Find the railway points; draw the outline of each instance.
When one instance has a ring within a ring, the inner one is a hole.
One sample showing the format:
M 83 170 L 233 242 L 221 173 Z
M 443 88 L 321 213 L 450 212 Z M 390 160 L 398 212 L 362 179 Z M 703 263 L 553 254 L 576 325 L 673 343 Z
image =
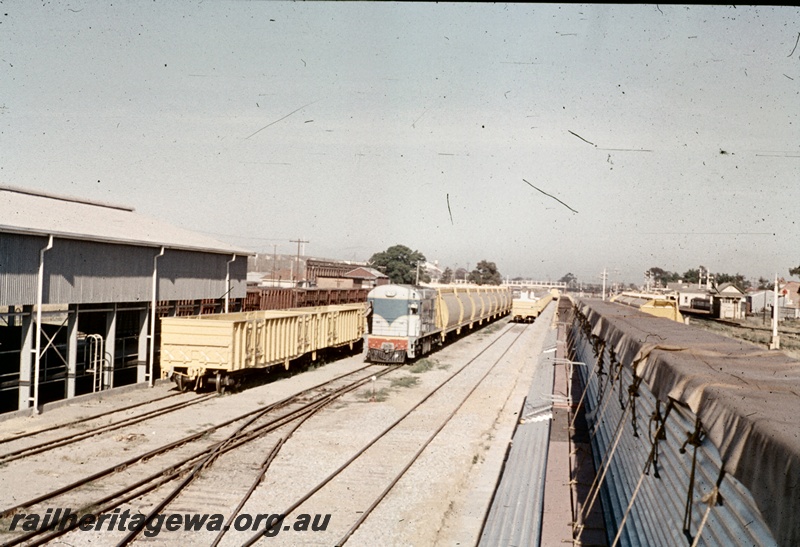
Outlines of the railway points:
M 7 526 L 12 513 L 23 511 L 44 511 L 55 504 L 72 507 L 73 511 L 90 507 L 97 511 L 111 512 L 115 509 L 137 511 L 175 511 L 209 512 L 213 508 L 230 518 L 236 517 L 234 510 L 237 503 L 243 506 L 238 514 L 253 514 L 252 503 L 263 503 L 263 496 L 267 496 L 270 501 L 267 505 L 276 512 L 282 511 L 274 501 L 287 493 L 284 484 L 277 493 L 270 487 L 276 476 L 284 478 L 277 483 L 293 482 L 306 475 L 303 465 L 309 463 L 313 466 L 321 465 L 333 457 L 330 452 L 332 436 L 339 439 L 337 444 L 343 445 L 351 440 L 358 440 L 360 430 L 372 432 L 377 426 L 385 427 L 389 418 L 402 410 L 406 411 L 429 393 L 431 402 L 441 399 L 436 405 L 444 407 L 431 414 L 417 414 L 416 425 L 400 434 L 400 440 L 393 441 L 392 446 L 403 445 L 403 439 L 412 434 L 419 440 L 431 435 L 430 425 L 433 419 L 444 411 L 453 412 L 453 394 L 447 395 L 442 387 L 442 393 L 436 396 L 432 394 L 438 384 L 450 377 L 456 378 L 450 384 L 450 388 L 457 386 L 462 398 L 472 389 L 476 390 L 473 397 L 481 396 L 482 387 L 477 369 L 465 368 L 463 374 L 455 374 L 468 360 L 466 356 L 485 353 L 487 358 L 492 355 L 495 360 L 512 346 L 512 339 L 523 333 L 526 327 L 522 325 L 513 326 L 504 321 L 476 330 L 471 336 L 460 339 L 432 355 L 428 364 L 407 365 L 395 371 L 384 365 L 373 365 L 371 369 L 377 369 L 382 372 L 366 374 L 365 385 L 352 393 L 320 405 L 318 413 L 297 424 L 275 429 L 273 433 L 253 440 L 248 450 L 231 450 L 223 454 L 210 456 L 207 451 L 227 444 L 236 443 L 236 431 L 242 420 L 235 421 L 236 416 L 253 415 L 270 402 L 259 399 L 258 391 L 285 392 L 288 387 L 278 385 L 292 383 L 296 385 L 308 384 L 313 376 L 325 375 L 330 377 L 335 370 L 353 370 L 370 365 L 363 362 L 363 356 L 346 358 L 290 378 L 234 394 L 219 397 L 214 394 L 205 402 L 184 411 L 176 410 L 164 419 L 153 420 L 159 424 L 148 436 L 159 437 L 160 445 L 175 444 L 168 457 L 153 454 L 141 465 L 135 463 L 136 456 L 123 460 L 117 457 L 108 458 L 110 448 L 122 446 L 131 450 L 138 443 L 137 453 L 145 454 L 152 443 L 145 443 L 141 436 L 145 422 L 131 426 L 137 432 L 129 434 L 131 441 L 122 440 L 125 436 L 114 432 L 98 433 L 97 438 L 91 442 L 93 448 L 84 460 L 71 462 L 72 466 L 66 464 L 55 479 L 59 490 L 64 490 L 58 498 L 46 498 L 47 492 L 53 489 L 51 484 L 26 485 L 24 491 L 33 494 L 23 499 L 15 496 L 17 504 L 5 504 L 2 525 Z M 34 472 L 48 461 L 54 459 L 68 462 L 67 446 L 39 454 L 31 455 L 9 463 L 0 469 L 0 478 L 5 472 L 7 477 L 16 471 L 27 469 Z M 172 499 L 160 508 L 157 499 L 166 499 L 166 490 L 175 489 L 175 484 L 188 477 L 182 472 L 165 473 L 167 466 L 178 471 L 192 467 L 201 468 L 204 457 L 214 459 L 213 465 L 204 467 L 199 476 L 184 489 L 178 489 Z M 104 486 L 95 486 L 84 492 L 68 487 L 83 482 L 88 476 L 84 464 L 93 462 L 95 474 L 103 475 L 108 484 Z M 103 541 L 109 538 L 109 531 L 95 532 L 72 531 L 67 533 L 65 540 L 75 545 L 90 541 Z M 492 444 L 479 435 L 464 448 L 470 451 L 476 449 L 483 452 Z M 174 542 L 200 538 L 203 534 L 178 536 L 164 532 L 159 541 Z M 163 484 L 142 496 L 139 489 L 148 484 L 145 475 Z M 174 432 L 192 430 L 198 439 L 203 439 L 205 448 Z M 262 481 L 257 475 L 246 471 L 262 468 L 265 458 L 272 460 Z M 336 525 L 329 528 L 337 533 L 343 533 L 353 522 L 346 524 L 340 520 Z M 128 474 L 131 478 L 123 480 L 124 473 L 112 472 L 118 468 L 139 469 Z M 242 501 L 241 496 L 251 487 L 253 499 L 261 502 Z M 215 426 L 205 423 L 204 413 L 218 425 L 230 421 L 227 425 L 211 430 Z M 226 533 L 219 544 L 234 544 L 240 539 L 230 539 Z M 486 379 L 486 383 L 500 379 L 505 383 L 511 379 L 492 375 Z M 230 486 L 234 484 L 238 485 L 231 489 L 228 496 L 219 494 L 224 491 L 222 485 Z M 216 533 L 209 533 L 202 541 L 209 540 L 209 544 L 214 541 Z M 484 362 L 481 374 L 487 374 L 492 368 Z M 105 456 L 107 465 L 100 468 L 95 464 Z M 36 544 L 36 539 L 32 537 L 18 544 Z M 430 440 L 431 450 L 437 446 L 437 440 L 434 435 Z M 113 542 L 123 541 L 125 535 L 117 533 Z M 407 455 L 409 449 L 420 450 L 420 445 L 404 447 Z M 475 465 L 469 458 L 461 458 L 468 464 L 467 469 Z M 470 411 L 485 410 L 485 405 L 479 404 Z M 505 403 L 507 398 L 501 396 L 495 403 Z M 312 448 L 301 449 L 301 454 L 296 453 L 299 448 L 310 444 Z M 379 394 L 389 391 L 389 396 L 383 400 Z M 390 374 L 384 381 L 379 378 L 381 373 Z M 75 443 L 80 448 L 88 439 Z M 130 497 L 127 505 L 118 501 Z M 507 418 L 513 423 L 513 410 Z M 504 342 L 508 347 L 495 347 Z M 462 426 L 459 435 L 463 434 L 466 426 Z M 512 335 L 506 331 L 520 330 Z M 373 397 L 376 387 L 379 397 Z M 135 543 L 139 540 L 132 536 L 131 541 Z M 449 425 L 443 429 L 443 433 L 448 432 Z M 315 541 L 323 537 L 317 533 Z M 426 449 L 420 453 L 424 459 Z M 416 377 L 417 383 L 408 379 Z M 279 399 L 274 394 L 272 402 Z M 197 397 L 197 395 L 182 394 L 186 396 Z M 165 427 L 168 421 L 173 427 Z M 3 535 L 4 541 L 11 536 Z M 292 471 L 291 466 L 300 466 Z M 196 427 L 188 427 L 193 422 Z M 133 486 L 139 482 L 143 483 L 139 486 Z M 299 539 L 295 535 L 291 541 Z M 289 542 L 288 534 L 284 539 Z M 297 429 L 291 435 L 292 428 Z M 370 518 L 364 524 L 369 525 Z

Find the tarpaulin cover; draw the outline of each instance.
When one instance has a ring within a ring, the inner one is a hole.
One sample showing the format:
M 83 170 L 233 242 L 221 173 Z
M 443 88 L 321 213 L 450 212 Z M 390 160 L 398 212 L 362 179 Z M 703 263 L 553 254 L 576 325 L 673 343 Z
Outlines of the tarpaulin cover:
M 670 398 L 687 405 L 698 416 L 709 439 L 718 449 L 726 472 L 734 476 L 749 489 L 775 539 L 782 545 L 800 545 L 800 362 L 779 351 L 770 351 L 749 343 L 732 339 L 695 327 L 648 315 L 632 308 L 606 302 L 578 300 L 578 308 L 588 320 L 593 334 L 605 341 L 606 347 L 614 350 L 619 361 L 631 367 L 657 398 L 665 402 Z

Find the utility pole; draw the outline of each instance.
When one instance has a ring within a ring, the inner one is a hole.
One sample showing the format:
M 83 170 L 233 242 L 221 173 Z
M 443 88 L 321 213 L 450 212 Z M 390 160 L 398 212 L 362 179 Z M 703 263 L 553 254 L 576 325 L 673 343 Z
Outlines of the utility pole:
M 297 252 L 295 266 L 295 270 L 293 273 L 293 280 L 296 287 L 297 285 L 297 278 L 299 278 L 299 264 L 301 244 L 308 243 L 311 241 L 300 239 L 295 240 L 288 240 L 292 243 L 297 243 Z
M 277 257 L 277 244 L 273 244 L 273 264 L 272 273 L 273 287 L 275 286 L 276 282 Z
M 602 300 L 605 301 L 606 297 L 606 281 L 608 276 L 606 268 L 605 267 L 601 275 L 602 281 Z
M 773 330 L 770 348 L 774 350 L 780 349 L 780 340 L 778 332 L 778 320 L 779 316 L 778 299 L 778 293 L 779 289 L 777 272 L 775 275 L 774 295 L 773 304 Z

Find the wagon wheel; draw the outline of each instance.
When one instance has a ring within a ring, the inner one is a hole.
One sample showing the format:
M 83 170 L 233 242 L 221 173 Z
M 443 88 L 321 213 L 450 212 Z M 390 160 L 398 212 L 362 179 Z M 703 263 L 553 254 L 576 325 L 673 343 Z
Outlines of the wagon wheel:
M 176 374 L 175 379 L 176 377 L 176 383 L 178 388 L 180 392 L 184 392 L 188 391 L 189 387 L 189 383 L 187 378 L 180 374 Z
M 216 375 L 215 379 L 215 383 L 216 393 L 221 395 L 224 391 L 224 386 L 222 381 L 222 377 L 220 372 L 217 372 Z

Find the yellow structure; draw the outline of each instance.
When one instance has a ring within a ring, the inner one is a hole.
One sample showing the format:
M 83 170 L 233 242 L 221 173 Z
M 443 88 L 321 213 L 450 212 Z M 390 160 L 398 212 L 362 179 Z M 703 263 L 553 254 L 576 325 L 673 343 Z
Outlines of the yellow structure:
M 683 317 L 679 310 L 677 300 L 673 297 L 660 294 L 653 294 L 629 292 L 624 292 L 611 298 L 610 301 L 629 306 L 638 309 L 643 312 L 654 316 L 667 318 L 674 321 L 684 323 Z
M 558 299 L 559 293 L 557 289 L 552 289 L 549 293 L 538 299 L 534 299 L 527 297 L 516 298 L 512 300 L 511 313 L 511 320 L 515 322 L 534 322 L 550 302 Z
M 365 304 L 357 303 L 306 308 L 205 315 L 189 317 L 165 317 L 161 319 L 161 378 L 172 378 L 182 390 L 201 387 L 205 383 L 213 384 L 218 389 L 231 384 L 230 375 L 249 369 L 264 368 L 282 364 L 288 369 L 290 361 L 309 353 L 313 361 L 321 349 L 347 346 L 351 348 L 361 341 L 365 331 Z

